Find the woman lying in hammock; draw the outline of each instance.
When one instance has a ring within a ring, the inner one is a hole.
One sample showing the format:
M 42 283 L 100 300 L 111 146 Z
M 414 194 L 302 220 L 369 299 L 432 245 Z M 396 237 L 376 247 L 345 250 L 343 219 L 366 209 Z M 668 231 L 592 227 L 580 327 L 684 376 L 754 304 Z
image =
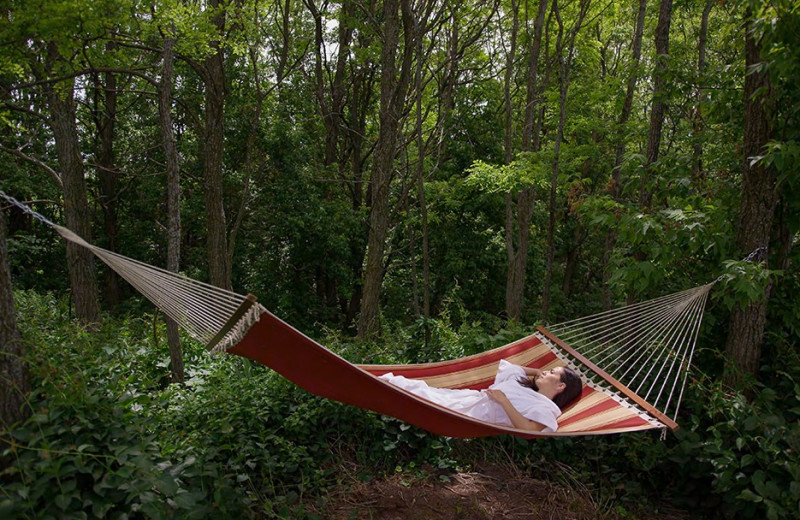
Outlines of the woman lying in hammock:
M 531 431 L 554 432 L 558 428 L 557 419 L 561 414 L 561 410 L 581 393 L 582 383 L 578 375 L 568 367 L 558 367 L 547 371 L 515 365 L 501 359 L 493 385 L 485 390 L 434 388 L 421 381 L 391 374 L 382 374 L 381 378 L 414 394 L 452 410 L 480 420 Z

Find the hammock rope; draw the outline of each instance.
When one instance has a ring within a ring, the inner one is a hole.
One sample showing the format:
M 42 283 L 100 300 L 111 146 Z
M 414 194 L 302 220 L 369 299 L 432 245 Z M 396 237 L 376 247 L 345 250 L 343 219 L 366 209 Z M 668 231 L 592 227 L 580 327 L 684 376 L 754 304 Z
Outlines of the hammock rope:
M 603 370 L 611 377 L 675 421 L 688 376 L 688 369 L 692 360 L 708 294 L 713 283 L 643 302 L 550 326 L 549 331 Z M 590 372 L 585 376 L 594 380 L 599 376 Z
M 579 372 L 587 383 L 580 400 L 564 411 L 557 435 L 610 433 L 655 428 L 677 428 L 677 416 L 688 378 L 709 291 L 720 278 L 706 285 L 538 329 L 538 333 L 503 347 L 474 356 L 437 363 L 398 366 L 352 365 L 273 316 L 249 295 L 245 296 L 96 247 L 66 228 L 55 224 L 0 190 L 0 197 L 55 229 L 64 239 L 87 248 L 193 337 L 213 351 L 241 355 L 263 363 L 312 393 L 394 416 L 440 434 L 461 437 L 509 433 L 529 438 L 540 435 L 484 423 L 442 408 L 375 378 L 387 371 L 427 380 L 429 384 L 455 388 L 485 388 L 490 384 L 500 358 L 509 358 L 512 362 L 544 369 L 566 364 Z M 748 260 L 761 252 L 753 251 Z

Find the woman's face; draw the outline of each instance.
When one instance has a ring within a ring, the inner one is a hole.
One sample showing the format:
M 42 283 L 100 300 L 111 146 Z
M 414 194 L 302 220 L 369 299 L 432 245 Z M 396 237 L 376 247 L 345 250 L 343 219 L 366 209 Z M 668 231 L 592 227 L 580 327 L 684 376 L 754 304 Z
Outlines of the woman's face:
M 561 391 L 566 385 L 561 380 L 563 369 L 563 367 L 557 367 L 550 370 L 542 372 L 541 374 L 535 378 L 535 382 L 541 393 L 548 393 L 552 392 L 554 395 Z

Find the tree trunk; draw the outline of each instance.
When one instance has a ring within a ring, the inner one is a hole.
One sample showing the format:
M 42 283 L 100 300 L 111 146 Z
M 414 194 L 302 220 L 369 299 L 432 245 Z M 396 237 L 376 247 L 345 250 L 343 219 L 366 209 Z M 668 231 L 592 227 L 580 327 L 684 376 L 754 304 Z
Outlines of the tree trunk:
M 663 125 L 667 104 L 666 80 L 669 52 L 669 34 L 671 23 L 672 0 L 661 0 L 660 4 L 658 21 L 655 34 L 655 43 L 656 59 L 653 74 L 653 95 L 648 138 L 646 150 L 646 161 L 644 174 L 640 186 L 640 204 L 643 210 L 647 210 L 651 206 L 653 191 L 649 185 L 653 165 L 658 160 Z
M 514 227 L 514 209 L 513 195 L 510 193 L 506 195 L 506 235 L 508 266 L 506 285 L 506 312 L 508 319 L 517 321 L 521 320 L 524 298 L 524 292 L 531 222 L 535 200 L 535 190 L 531 188 L 523 188 L 517 196 L 516 207 L 516 231 Z M 515 230 L 516 232 L 516 251 L 514 248 Z
M 315 31 L 314 62 L 314 89 L 320 110 L 325 133 L 325 146 L 324 165 L 329 166 L 339 162 L 339 152 L 340 132 L 345 96 L 344 81 L 348 60 L 350 43 L 353 31 L 351 19 L 352 15 L 352 4 L 349 0 L 342 3 L 338 24 L 338 38 L 337 61 L 332 84 L 329 90 L 325 84 L 325 59 L 324 20 L 313 0 L 304 0 L 314 20 Z
M 29 412 L 28 408 L 24 406 L 29 390 L 29 381 L 27 367 L 24 359 L 23 344 L 17 326 L 13 298 L 7 248 L 7 229 L 5 212 L 0 209 L 0 431 L 8 429 L 12 425 L 25 419 Z M 0 441 L 0 448 L 4 447 L 2 441 Z
M 524 120 L 522 142 L 522 151 L 539 151 L 538 139 L 534 142 L 536 138 L 535 123 L 537 107 L 538 106 L 537 99 L 539 95 L 538 80 L 538 70 L 544 20 L 548 2 L 547 0 L 540 0 L 534 24 L 534 32 L 531 47 L 528 58 L 528 75 L 526 95 L 526 104 L 524 112 Z
M 304 0 L 314 21 L 315 44 L 314 49 L 314 90 L 325 132 L 325 140 L 323 164 L 328 172 L 335 170 L 342 175 L 345 167 L 340 150 L 342 142 L 342 132 L 344 117 L 344 108 L 347 92 L 345 82 L 349 61 L 350 47 L 353 31 L 353 4 L 349 0 L 342 3 L 338 20 L 338 44 L 335 70 L 332 81 L 326 84 L 326 43 L 324 39 L 325 20 L 313 0 Z M 328 306 L 335 306 L 337 297 L 337 278 L 331 274 L 328 264 L 324 260 L 315 268 L 315 275 L 318 298 Z M 329 200 L 334 197 L 332 190 L 326 188 L 325 195 Z
M 372 91 L 373 70 L 371 65 L 358 67 L 352 77 L 352 100 L 350 104 L 350 119 L 347 131 L 347 139 L 350 149 L 350 164 L 352 183 L 351 199 L 353 211 L 358 214 L 362 212 L 365 202 L 363 175 L 364 163 L 364 137 L 366 133 L 366 118 L 368 113 Z M 350 278 L 355 281 L 349 299 L 342 298 L 341 304 L 345 317 L 345 322 L 349 328 L 354 328 L 362 300 L 363 292 L 363 262 L 368 234 L 367 227 L 367 222 L 363 222 L 364 233 L 355 233 L 350 237 L 349 246 L 349 254 Z M 362 45 L 369 45 L 369 39 L 360 41 Z
M 627 133 L 625 128 L 630 117 L 635 90 L 638 82 L 642 43 L 645 21 L 647 0 L 639 0 L 638 10 L 631 47 L 632 51 L 631 62 L 631 67 L 627 82 L 625 98 L 618 122 L 619 131 L 615 154 L 615 162 L 613 170 L 610 190 L 612 198 L 619 203 L 621 199 L 621 168 L 625 150 L 625 137 Z M 609 263 L 616 241 L 616 233 L 614 229 L 606 233 L 602 259 L 602 273 L 603 279 L 601 299 L 603 310 L 609 310 L 612 305 L 609 281 L 611 276 Z
M 417 61 L 415 75 L 416 105 L 416 135 L 417 163 L 416 176 L 418 199 L 420 211 L 422 238 L 422 276 L 423 280 L 422 295 L 422 317 L 424 318 L 425 344 L 426 350 L 430 343 L 431 335 L 430 326 L 428 322 L 430 315 L 430 265 L 428 219 L 428 211 L 424 185 L 424 161 L 426 148 L 423 132 L 423 88 L 422 73 L 425 60 L 423 49 L 423 41 L 421 37 L 416 37 L 416 57 Z M 426 22 L 417 18 L 415 34 L 420 35 L 423 30 L 420 26 Z M 416 274 L 414 280 L 416 284 Z M 417 300 L 415 296 L 415 305 Z
M 457 13 L 453 12 L 450 17 L 450 29 L 447 42 L 447 58 L 439 88 L 439 116 L 437 120 L 439 135 L 436 153 L 437 158 L 436 163 L 441 164 L 447 154 L 447 137 L 451 124 L 450 120 L 454 107 L 454 90 L 458 72 L 460 34 L 459 17 Z
M 769 79 L 765 70 L 753 70 L 761 62 L 760 43 L 752 35 L 752 15 L 748 8 L 745 25 L 745 66 L 746 73 L 744 89 L 744 124 L 742 194 L 736 240 L 740 252 L 747 253 L 759 247 L 768 247 L 777 200 L 775 169 L 760 162 L 755 162 L 753 158 L 763 154 L 765 146 L 771 137 L 772 131 L 770 120 L 772 97 Z M 766 323 L 766 311 L 770 291 L 768 287 L 760 300 L 749 303 L 746 307 L 734 309 L 731 314 L 725 350 L 726 368 L 724 376 L 725 383 L 734 387 L 739 385 L 749 376 L 756 376 L 759 369 L 763 336 Z
M 63 182 L 65 225 L 87 241 L 91 241 L 90 213 L 84 175 L 84 166 L 80 153 L 76 123 L 76 111 L 74 99 L 74 80 L 69 80 L 53 85 L 49 84 L 44 88 L 50 111 L 49 121 L 53 134 Z M 89 250 L 71 242 L 67 242 L 66 249 L 72 295 L 77 317 L 83 324 L 97 324 L 100 320 L 97 283 L 93 255 Z M 48 60 L 57 61 L 61 59 L 54 44 L 50 44 L 48 51 Z
M 524 293 L 530 235 L 530 229 L 536 194 L 534 188 L 522 188 L 516 199 L 516 206 L 512 194 L 506 195 L 506 244 L 508 265 L 506 283 L 506 313 L 509 320 L 521 320 L 524 303 Z M 528 67 L 526 96 L 521 147 L 523 152 L 538 151 L 539 142 L 535 135 L 538 131 L 535 125 L 538 90 L 538 69 L 545 12 L 548 4 L 547 0 L 540 0 L 534 26 L 533 40 L 528 55 Z M 510 131 L 510 101 L 508 93 L 510 89 L 509 64 L 507 64 L 506 91 L 506 119 L 507 132 Z M 512 34 L 512 51 L 515 46 L 517 26 L 517 14 L 515 10 Z M 506 142 L 506 164 L 511 163 L 510 140 Z
M 371 201 L 367 256 L 364 276 L 363 293 L 358 331 L 359 337 L 364 338 L 375 335 L 379 329 L 379 302 L 383 278 L 385 273 L 384 256 L 389 219 L 389 188 L 398 138 L 400 118 L 404 108 L 406 92 L 408 86 L 410 62 L 406 53 L 398 78 L 396 58 L 400 29 L 400 20 L 397 9 L 402 8 L 405 31 L 405 53 L 413 52 L 413 36 L 407 28 L 409 13 L 408 0 L 384 0 L 383 43 L 381 58 L 381 89 L 378 138 L 375 149 L 371 174 Z
M 519 23 L 519 6 L 516 0 L 511 0 L 511 10 L 512 22 L 510 38 L 510 43 L 506 59 L 503 88 L 504 98 L 504 141 L 505 163 L 507 165 L 511 163 L 513 159 L 513 118 L 512 120 L 513 108 L 511 94 L 516 51 L 516 46 Z
M 564 55 L 564 47 L 562 43 L 563 33 L 563 26 L 558 5 L 558 0 L 553 0 L 553 8 L 559 28 L 555 52 L 558 56 L 559 68 L 559 119 L 554 147 L 554 156 L 552 165 L 549 201 L 549 215 L 547 233 L 547 244 L 545 274 L 542 297 L 541 312 L 542 319 L 546 322 L 549 314 L 553 267 L 555 254 L 555 239 L 556 199 L 560 157 L 560 148 L 563 141 L 564 128 L 566 119 L 566 105 L 568 90 L 570 85 L 571 65 L 575 50 L 575 38 L 581 26 L 589 7 L 589 0 L 581 0 L 579 15 L 567 40 L 568 49 L 566 59 Z
M 527 250 L 527 232 L 523 235 L 525 224 L 519 220 L 518 233 L 515 238 L 514 229 L 515 218 L 513 193 L 508 193 L 505 198 L 506 204 L 506 224 L 505 228 L 507 257 L 506 300 L 506 313 L 509 320 L 519 321 L 521 317 L 522 303 L 524 291 L 524 268 L 520 271 L 520 263 L 525 255 L 523 249 Z M 505 164 L 509 165 L 513 159 L 513 105 L 511 96 L 516 50 L 516 46 L 519 24 L 519 5 L 515 0 L 511 0 L 511 11 L 512 21 L 510 39 L 510 44 L 506 60 L 503 86 L 504 100 L 504 144 Z M 525 196 L 521 194 L 518 201 L 521 204 Z M 524 211 L 523 207 L 519 207 L 519 211 Z
M 706 60 L 706 49 L 708 30 L 708 20 L 710 12 L 714 5 L 715 0 L 707 0 L 701 19 L 700 35 L 699 33 L 697 72 L 698 82 L 695 87 L 695 108 L 693 116 L 693 158 L 692 162 L 693 176 L 695 182 L 698 186 L 702 184 L 704 179 L 704 174 L 702 158 L 703 152 L 703 147 L 700 135 L 703 129 L 702 105 L 705 101 L 706 96 L 703 84 L 705 80 Z
M 174 39 L 170 37 L 165 37 L 162 55 L 162 75 L 158 90 L 158 97 L 159 119 L 165 158 L 167 185 L 167 270 L 171 272 L 179 272 L 181 237 L 180 202 L 180 170 L 171 109 L 174 68 Z M 173 319 L 166 317 L 167 339 L 170 355 L 172 382 L 183 383 L 185 378 L 181 343 L 179 334 L 178 325 Z
M 615 200 L 619 200 L 621 193 L 621 186 L 620 171 L 625 150 L 625 128 L 631 115 L 633 99 L 638 81 L 639 73 L 638 69 L 641 57 L 641 50 L 645 21 L 647 0 L 639 0 L 639 7 L 631 47 L 632 51 L 630 71 L 627 82 L 625 98 L 618 122 L 618 126 L 620 130 L 615 152 L 615 164 L 612 173 L 612 180 L 611 193 Z
M 227 243 L 227 228 L 223 194 L 224 113 L 225 94 L 224 52 L 218 39 L 210 44 L 215 53 L 208 57 L 203 64 L 205 91 L 205 106 L 203 160 L 205 214 L 207 229 L 207 247 L 210 283 L 221 288 L 230 290 L 232 285 Z M 217 11 L 213 18 L 213 22 L 217 29 L 219 39 L 223 38 L 225 27 L 225 15 L 224 6 L 220 0 L 211 0 L 208 7 Z
M 115 73 L 104 73 L 105 83 L 97 76 L 95 90 L 99 106 L 96 111 L 96 123 L 99 139 L 99 146 L 97 152 L 97 172 L 100 195 L 98 201 L 102 211 L 105 248 L 113 252 L 118 252 L 117 236 L 119 231 L 117 193 L 119 176 L 115 165 L 114 148 L 117 96 L 117 82 Z M 121 300 L 119 277 L 111 268 L 103 268 L 103 298 L 106 304 L 112 308 L 116 307 Z M 108 43 L 107 49 L 113 50 L 113 43 Z

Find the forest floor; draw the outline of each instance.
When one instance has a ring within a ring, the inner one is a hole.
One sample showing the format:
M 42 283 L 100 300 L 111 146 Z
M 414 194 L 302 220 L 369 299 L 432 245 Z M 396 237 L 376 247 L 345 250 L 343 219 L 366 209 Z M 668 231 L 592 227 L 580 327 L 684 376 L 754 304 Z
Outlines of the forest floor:
M 664 505 L 657 510 L 626 507 L 597 503 L 589 491 L 568 485 L 539 480 L 522 474 L 517 470 L 501 466 L 487 466 L 473 471 L 448 475 L 446 480 L 434 477 L 416 478 L 407 474 L 399 474 L 364 482 L 346 482 L 330 492 L 325 504 L 317 513 L 329 520 L 523 520 L 611 520 L 626 519 L 685 520 L 691 517 L 687 513 Z

